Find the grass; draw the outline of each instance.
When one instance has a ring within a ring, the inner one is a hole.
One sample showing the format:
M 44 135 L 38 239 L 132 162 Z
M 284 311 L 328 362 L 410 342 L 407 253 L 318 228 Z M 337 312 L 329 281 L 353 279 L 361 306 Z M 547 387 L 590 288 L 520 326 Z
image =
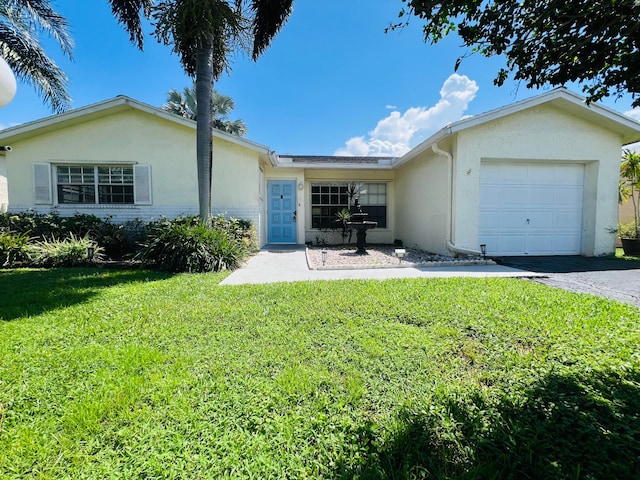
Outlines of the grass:
M 633 478 L 640 469 L 640 310 L 608 300 L 571 293 L 516 279 L 438 279 L 320 282 L 228 287 L 217 286 L 225 274 L 171 275 L 155 272 L 68 269 L 0 271 L 0 478 L 477 478 Z
M 626 255 L 624 254 L 624 250 L 621 248 L 616 248 L 615 258 L 620 258 L 624 260 L 633 261 L 640 261 L 640 257 Z

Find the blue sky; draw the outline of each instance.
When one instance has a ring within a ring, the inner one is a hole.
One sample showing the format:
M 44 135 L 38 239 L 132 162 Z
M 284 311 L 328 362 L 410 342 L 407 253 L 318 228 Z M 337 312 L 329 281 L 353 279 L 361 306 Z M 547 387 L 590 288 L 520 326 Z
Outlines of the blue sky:
M 509 81 L 501 88 L 491 82 L 503 62 L 500 58 L 487 59 L 479 56 L 466 57 L 456 75 L 453 69 L 456 58 L 467 53 L 455 35 L 436 45 L 427 45 L 423 40 L 420 21 L 415 17 L 404 30 L 384 34 L 385 27 L 396 20 L 403 3 L 398 0 L 297 0 L 289 21 L 257 63 L 242 55 L 236 56 L 231 72 L 215 84 L 217 90 L 232 97 L 237 105 L 231 119 L 241 118 L 248 127 L 247 139 L 266 145 L 280 154 L 349 155 L 393 155 L 402 153 L 445 125 L 466 115 L 478 114 L 541 93 L 526 89 L 524 85 Z M 167 46 L 159 45 L 153 37 L 147 35 L 144 53 L 129 44 L 128 36 L 112 17 L 107 0 L 66 0 L 52 2 L 55 8 L 68 19 L 76 46 L 72 63 L 64 57 L 54 43 L 46 40 L 47 50 L 69 76 L 74 109 L 122 94 L 158 107 L 164 103 L 167 91 L 192 84 Z M 19 83 L 17 96 L 10 105 L 0 109 L 0 126 L 6 127 L 52 115 L 30 86 Z M 604 104 L 623 113 L 631 111 L 631 97 L 626 96 L 618 100 L 607 99 Z M 580 94 L 579 86 L 568 87 Z

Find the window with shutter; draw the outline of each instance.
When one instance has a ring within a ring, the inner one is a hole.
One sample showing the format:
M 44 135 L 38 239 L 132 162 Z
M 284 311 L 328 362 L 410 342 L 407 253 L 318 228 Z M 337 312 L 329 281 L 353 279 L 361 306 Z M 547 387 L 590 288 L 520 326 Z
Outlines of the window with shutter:
M 33 165 L 35 204 L 52 204 L 51 172 L 51 165 L 48 163 L 37 163 Z
M 152 205 L 151 184 L 151 165 L 134 165 L 134 200 L 136 205 Z

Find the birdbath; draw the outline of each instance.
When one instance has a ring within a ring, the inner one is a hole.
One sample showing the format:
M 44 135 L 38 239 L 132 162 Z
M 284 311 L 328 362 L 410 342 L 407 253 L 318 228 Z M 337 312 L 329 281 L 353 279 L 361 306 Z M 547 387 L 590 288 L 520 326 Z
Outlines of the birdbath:
M 364 220 L 368 215 L 368 213 L 363 212 L 359 203 L 359 199 L 356 198 L 351 214 L 350 221 L 345 223 L 351 229 L 356 231 L 356 248 L 357 246 L 356 254 L 361 255 L 366 255 L 366 233 L 368 229 L 376 228 L 377 222 Z

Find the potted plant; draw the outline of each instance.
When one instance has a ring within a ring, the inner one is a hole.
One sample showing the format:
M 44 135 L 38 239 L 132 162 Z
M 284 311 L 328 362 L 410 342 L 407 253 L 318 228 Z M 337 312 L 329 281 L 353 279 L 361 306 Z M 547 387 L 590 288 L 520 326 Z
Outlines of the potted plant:
M 622 162 L 620 166 L 620 195 L 619 199 L 620 203 L 631 201 L 633 208 L 633 220 L 627 224 L 619 225 L 618 232 L 621 240 L 625 255 L 629 255 L 636 256 L 640 255 L 640 153 L 629 150 L 625 150 L 622 158 Z

